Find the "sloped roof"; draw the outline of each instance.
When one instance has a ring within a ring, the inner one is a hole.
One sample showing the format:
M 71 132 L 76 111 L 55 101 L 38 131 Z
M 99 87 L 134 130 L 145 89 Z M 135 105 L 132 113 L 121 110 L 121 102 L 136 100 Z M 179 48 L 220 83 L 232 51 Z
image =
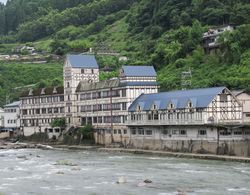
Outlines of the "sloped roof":
M 142 109 L 142 110 L 146 111 L 150 110 L 152 105 L 153 105 L 156 101 L 158 106 L 159 104 L 159 109 L 162 110 L 167 109 L 168 104 L 170 103 L 174 104 L 174 108 L 179 109 L 186 108 L 189 101 L 190 102 L 191 101 L 194 108 L 204 108 L 208 106 L 210 102 L 214 99 L 215 96 L 222 92 L 225 88 L 226 87 L 216 87 L 214 88 L 207 88 L 188 90 L 184 90 L 168 92 L 165 92 L 153 94 L 143 94 L 138 97 L 131 105 L 129 108 L 129 111 L 132 112 L 136 111 L 136 108 L 138 104 L 140 105 L 144 105 Z
M 118 79 L 110 79 L 112 80 L 107 80 L 100 82 L 89 83 L 85 81 L 81 81 L 78 85 L 76 91 L 77 92 L 81 92 L 94 90 L 101 89 L 109 88 L 118 87 L 120 83 L 120 80 Z
M 101 89 L 107 89 L 120 87 L 133 86 L 158 86 L 157 82 L 121 82 L 120 79 L 116 78 L 117 79 L 112 79 L 99 82 L 89 83 L 85 81 L 81 81 L 78 85 L 76 89 L 76 92 L 80 92 L 96 90 Z
M 122 66 L 122 74 L 127 77 L 130 77 L 134 76 L 139 77 L 156 77 L 157 75 L 155 70 L 153 66 Z
M 4 106 L 4 108 L 9 107 L 18 107 L 20 105 L 20 101 L 17 101 L 13 102 Z
M 32 95 L 30 94 L 30 90 L 27 90 L 22 93 L 20 97 L 22 98 L 25 97 L 31 97 L 40 96 L 53 95 L 64 94 L 64 87 L 62 86 L 58 87 L 51 87 L 43 88 L 35 89 L 33 90 L 32 88 Z
M 94 55 L 84 55 L 81 54 L 77 55 L 67 55 L 67 59 L 69 62 L 72 68 L 99 68 L 99 67 L 96 60 Z

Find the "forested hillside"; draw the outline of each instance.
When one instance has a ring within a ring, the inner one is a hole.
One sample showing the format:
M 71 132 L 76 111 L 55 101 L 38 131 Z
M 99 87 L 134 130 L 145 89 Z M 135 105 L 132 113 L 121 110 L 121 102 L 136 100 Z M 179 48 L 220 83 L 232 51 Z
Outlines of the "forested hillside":
M 0 42 L 4 48 L 6 44 L 33 42 L 34 46 L 38 43 L 47 46 L 46 51 L 61 55 L 71 52 L 81 52 L 86 51 L 91 47 L 97 50 L 104 44 L 113 51 L 118 52 L 129 58 L 128 64 L 153 64 L 158 72 L 158 80 L 163 90 L 181 89 L 181 71 L 192 70 L 192 88 L 223 85 L 232 88 L 248 88 L 250 83 L 250 0 L 131 0 L 9 0 L 6 6 L 0 4 Z M 219 40 L 221 47 L 217 52 L 206 54 L 202 47 L 202 36 L 209 28 L 223 25 L 231 25 L 237 27 L 234 31 L 224 33 Z M 108 65 L 116 69 L 121 65 L 115 57 L 97 57 L 102 66 Z

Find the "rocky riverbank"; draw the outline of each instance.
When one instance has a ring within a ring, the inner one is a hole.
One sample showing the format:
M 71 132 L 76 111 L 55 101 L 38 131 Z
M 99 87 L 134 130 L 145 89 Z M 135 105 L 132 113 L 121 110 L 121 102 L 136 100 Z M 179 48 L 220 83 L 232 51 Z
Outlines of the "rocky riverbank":
M 250 158 L 248 157 L 229 156 L 223 155 L 202 154 L 188 153 L 181 153 L 162 151 L 146 150 L 136 149 L 114 148 L 103 148 L 99 146 L 93 146 L 75 145 L 71 146 L 67 145 L 53 145 L 53 147 L 48 145 L 39 144 L 33 143 L 23 143 L 15 142 L 17 143 L 6 142 L 2 140 L 0 140 L 0 149 L 32 149 L 59 150 L 93 150 L 101 152 L 118 153 L 127 153 L 138 154 L 161 156 L 171 157 L 182 158 L 189 158 L 200 159 L 209 160 L 230 161 L 239 162 L 250 163 Z
M 39 144 L 27 143 L 20 143 L 18 142 L 14 143 L 8 142 L 1 140 L 0 141 L 0 149 L 28 149 L 26 148 L 33 149 L 54 149 L 54 148 L 48 145 Z

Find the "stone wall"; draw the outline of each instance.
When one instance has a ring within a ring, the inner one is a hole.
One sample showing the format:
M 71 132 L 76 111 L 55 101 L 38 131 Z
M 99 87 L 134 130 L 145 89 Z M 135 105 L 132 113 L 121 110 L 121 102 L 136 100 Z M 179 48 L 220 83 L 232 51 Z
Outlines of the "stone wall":
M 134 139 L 130 141 L 130 143 L 129 147 L 138 149 L 161 150 L 175 152 L 184 152 L 195 153 L 210 154 L 229 155 L 242 156 L 249 157 L 250 155 L 250 140 L 230 140 L 220 141 L 218 144 L 216 141 L 188 140 L 163 140 L 147 139 L 141 140 L 143 139 Z

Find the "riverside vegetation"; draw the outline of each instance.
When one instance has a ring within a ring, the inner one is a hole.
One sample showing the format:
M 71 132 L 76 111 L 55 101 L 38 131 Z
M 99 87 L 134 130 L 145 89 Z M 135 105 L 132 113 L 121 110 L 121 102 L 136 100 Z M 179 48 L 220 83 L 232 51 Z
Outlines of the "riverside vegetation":
M 117 52 L 122 56 L 126 56 L 130 59 L 125 63 L 138 65 L 147 64 L 154 65 L 158 73 L 158 81 L 162 90 L 172 90 L 181 88 L 181 71 L 192 70 L 192 88 L 218 86 L 226 86 L 231 89 L 240 88 L 248 89 L 250 85 L 250 4 L 248 0 L 213 0 L 209 1 L 203 0 L 157 0 L 153 1 L 147 0 L 104 0 L 100 1 L 90 0 L 11 0 L 6 5 L 0 4 L 0 53 L 9 53 L 12 46 L 23 44 L 33 45 L 39 50 L 61 55 L 74 52 L 78 53 L 87 51 L 91 47 L 96 51 L 103 48 Z M 45 80 L 47 84 L 51 84 L 54 78 L 58 78 L 62 84 L 62 61 L 53 64 L 31 65 L 22 65 L 15 63 L 0 63 L 0 105 L 4 105 L 5 95 L 14 87 L 33 83 L 37 83 L 41 80 Z M 202 35 L 211 27 L 229 24 L 238 27 L 232 32 L 226 32 L 220 37 L 221 49 L 215 53 L 205 54 L 201 45 Z M 101 79 L 117 76 L 117 71 L 121 64 L 116 57 L 110 57 L 96 56 L 101 67 L 110 66 L 114 71 L 107 74 L 102 72 Z M 39 72 L 47 74 L 36 74 Z

